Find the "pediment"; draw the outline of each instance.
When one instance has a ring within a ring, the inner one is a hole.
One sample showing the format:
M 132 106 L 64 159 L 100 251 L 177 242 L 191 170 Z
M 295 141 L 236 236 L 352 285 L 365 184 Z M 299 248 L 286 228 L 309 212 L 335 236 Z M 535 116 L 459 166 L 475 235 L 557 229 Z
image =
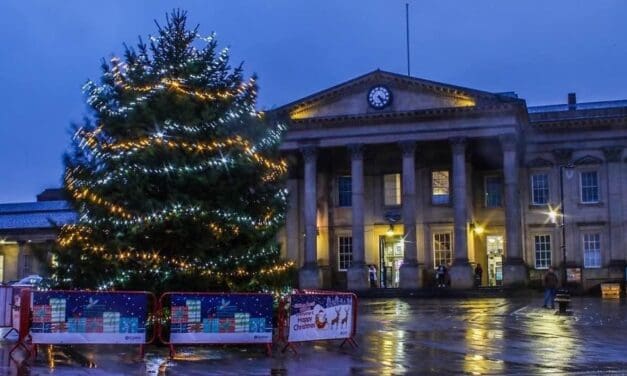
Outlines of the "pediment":
M 575 165 L 583 165 L 600 164 L 603 162 L 602 159 L 590 155 L 586 155 L 586 156 L 580 158 L 575 161 L 574 162 Z
M 524 102 L 516 98 L 505 95 L 486 92 L 377 70 L 283 106 L 273 112 L 287 114 L 291 120 L 298 120 L 368 115 L 404 113 L 426 110 L 474 108 L 485 105 L 514 102 Z M 390 104 L 380 109 L 373 108 L 368 102 L 368 94 L 374 86 L 384 86 L 392 93 Z
M 536 168 L 549 167 L 553 166 L 553 162 L 549 160 L 539 157 L 536 158 L 531 160 L 527 162 L 527 167 Z

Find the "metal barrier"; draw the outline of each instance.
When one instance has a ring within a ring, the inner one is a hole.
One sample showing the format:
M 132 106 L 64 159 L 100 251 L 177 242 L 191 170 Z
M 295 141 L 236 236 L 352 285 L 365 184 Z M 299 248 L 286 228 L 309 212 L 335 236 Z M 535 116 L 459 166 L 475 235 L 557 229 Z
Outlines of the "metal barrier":
M 239 293 L 208 293 L 186 292 L 166 292 L 159 300 L 159 313 L 163 320 L 158 331 L 159 339 L 164 343 L 169 345 L 171 358 L 175 355 L 174 345 L 181 344 L 265 344 L 269 355 L 271 351 L 273 322 L 273 297 L 269 294 Z
M 150 322 L 154 317 L 154 311 L 156 300 L 153 294 L 148 292 L 109 292 L 52 290 L 48 291 L 32 291 L 27 289 L 21 292 L 19 341 L 11 351 L 11 356 L 18 347 L 23 349 L 27 352 L 26 360 L 32 354 L 37 355 L 37 345 L 44 344 L 136 344 L 140 346 L 140 353 L 143 357 L 145 344 L 151 343 L 154 339 L 154 330 L 149 334 Z
M 325 340 L 334 340 L 343 339 L 340 347 L 347 343 L 354 347 L 358 347 L 354 337 L 356 333 L 357 313 L 357 298 L 355 294 L 342 292 L 305 290 L 299 293 L 291 294 L 287 299 L 280 302 L 279 309 L 279 341 L 284 342 L 283 353 L 288 348 L 297 353 L 294 344 L 299 342 Z
M 14 311 L 19 310 L 19 293 L 15 294 L 20 290 L 10 286 L 0 286 L 0 328 L 11 328 L 3 336 L 5 339 L 11 332 L 18 332 L 19 318 L 19 312 L 16 316 L 18 320 L 14 320 Z

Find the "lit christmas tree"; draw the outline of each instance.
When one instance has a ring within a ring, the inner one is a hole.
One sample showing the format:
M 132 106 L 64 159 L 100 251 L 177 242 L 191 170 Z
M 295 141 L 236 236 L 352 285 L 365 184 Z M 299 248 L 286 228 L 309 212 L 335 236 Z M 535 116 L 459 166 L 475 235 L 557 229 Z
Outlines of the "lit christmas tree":
M 136 48 L 126 47 L 123 59 L 115 58 L 104 64 L 100 85 L 89 80 L 84 87 L 92 117 L 75 130 L 72 152 L 66 156 L 65 187 L 79 215 L 78 223 L 61 229 L 52 273 L 57 286 L 108 289 L 145 289 L 153 291 L 168 289 L 200 290 L 207 289 L 257 289 L 264 277 L 274 278 L 291 267 L 291 263 L 280 263 L 275 234 L 283 223 L 286 200 L 284 185 L 287 163 L 278 157 L 278 145 L 283 128 L 280 124 L 270 126 L 255 108 L 257 86 L 254 77 L 244 81 L 242 67 L 230 68 L 228 50 L 218 51 L 215 37 L 202 38 L 196 30 L 186 29 L 186 12 L 174 11 L 148 44 L 140 40 Z

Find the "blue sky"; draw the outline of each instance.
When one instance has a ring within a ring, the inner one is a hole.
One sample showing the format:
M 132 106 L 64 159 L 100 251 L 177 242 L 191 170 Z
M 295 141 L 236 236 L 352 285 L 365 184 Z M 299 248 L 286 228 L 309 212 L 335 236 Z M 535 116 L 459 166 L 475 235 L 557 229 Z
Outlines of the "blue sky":
M 255 0 L 143 1 L 110 0 L 102 2 L 71 0 L 58 1 L 2 0 L 0 4 L 0 202 L 32 201 L 43 188 L 61 186 L 62 156 L 70 141 L 69 125 L 88 114 L 80 88 L 88 78 L 98 79 L 100 60 L 122 52 L 122 42 L 134 43 L 139 35 L 145 36 L 155 32 L 154 19 L 163 21 L 165 13 L 174 8 L 187 9 L 191 24 L 199 23 L 202 34 L 216 32 L 221 45 L 231 47 L 233 63 L 243 61 L 247 74 L 258 73 L 260 81 L 259 108 L 269 108 L 286 103 L 378 68 L 400 73 L 406 73 L 405 42 L 405 1 L 387 0 L 340 1 L 336 0 Z M 566 0 L 486 1 L 410 0 L 411 71 L 413 76 L 495 92 L 516 91 L 530 105 L 564 103 L 568 92 L 576 91 L 579 101 L 627 99 L 627 1 L 615 0 L 586 1 Z

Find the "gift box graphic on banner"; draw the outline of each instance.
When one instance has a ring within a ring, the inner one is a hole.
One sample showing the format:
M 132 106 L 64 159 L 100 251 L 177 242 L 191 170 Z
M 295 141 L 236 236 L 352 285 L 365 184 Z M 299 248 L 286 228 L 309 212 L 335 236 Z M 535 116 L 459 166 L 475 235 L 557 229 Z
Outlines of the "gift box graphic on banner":
M 171 323 L 174 324 L 178 324 L 187 323 L 188 321 L 188 307 L 187 305 L 185 306 L 173 306 L 171 309 Z
M 192 333 L 198 333 L 202 331 L 203 329 L 203 325 L 200 323 L 188 323 L 187 328 L 187 332 Z
M 102 333 L 103 331 L 103 319 L 101 318 L 95 318 L 91 317 L 86 319 L 86 332 L 89 333 Z
M 56 298 L 52 298 L 49 300 L 51 308 L 51 322 L 66 322 L 66 299 Z
M 222 333 L 231 333 L 235 331 L 235 319 L 233 318 L 222 318 L 224 319 L 219 319 L 219 332 Z
M 203 320 L 203 332 L 206 333 L 218 333 L 219 331 L 219 319 L 215 318 L 209 318 Z
M 200 323 L 201 321 L 201 301 L 199 300 L 187 300 L 186 302 L 187 316 L 187 322 L 194 323 Z
M 103 332 L 110 333 L 115 333 L 119 331 L 120 323 L 120 312 L 103 312 Z
M 123 333 L 138 333 L 139 331 L 138 318 L 134 317 L 121 317 L 120 320 L 120 332 Z
M 86 330 L 86 325 L 87 319 L 82 317 L 78 318 L 69 318 L 68 321 L 68 332 L 73 333 L 84 333 L 88 330 Z
M 250 327 L 249 331 L 254 333 L 261 332 L 265 332 L 266 320 L 265 318 L 250 318 Z
M 33 323 L 48 323 L 52 321 L 52 314 L 51 316 L 52 309 L 50 305 L 37 305 L 33 307 Z
M 235 332 L 248 332 L 249 330 L 250 314 L 248 313 L 239 313 L 239 312 L 234 314 L 235 326 Z
M 51 324 L 51 332 L 56 333 L 63 333 L 68 332 L 68 328 L 67 323 L 63 322 L 56 322 Z

